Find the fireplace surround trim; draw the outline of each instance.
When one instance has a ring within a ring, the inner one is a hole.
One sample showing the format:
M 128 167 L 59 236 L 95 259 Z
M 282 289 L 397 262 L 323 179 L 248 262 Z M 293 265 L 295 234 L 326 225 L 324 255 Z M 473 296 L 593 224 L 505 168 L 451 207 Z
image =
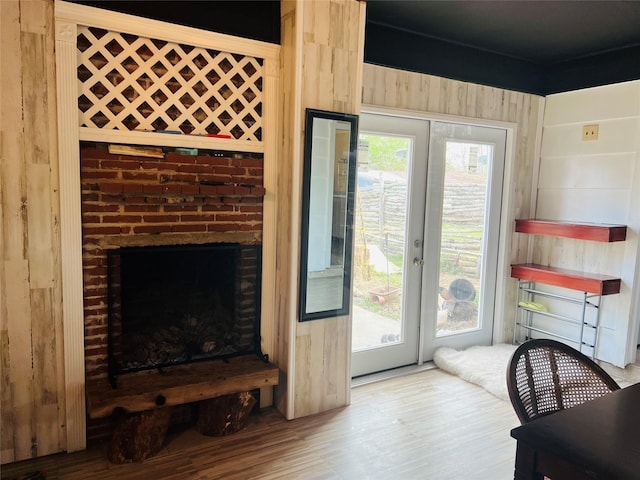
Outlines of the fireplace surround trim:
M 276 168 L 279 148 L 278 134 L 279 64 L 280 46 L 164 23 L 70 3 L 60 0 L 55 2 L 55 40 L 59 175 L 60 179 L 60 222 L 62 278 L 65 389 L 64 393 L 66 444 L 66 451 L 71 452 L 85 449 L 87 440 L 84 343 L 82 252 L 79 169 L 79 141 L 85 134 L 78 126 L 77 101 L 77 58 L 76 41 L 77 25 L 87 25 L 145 35 L 149 32 L 184 43 L 194 42 L 209 47 L 258 56 L 264 59 L 264 127 L 262 147 L 265 160 L 264 185 L 266 192 L 263 215 L 264 228 L 262 277 L 263 275 L 261 333 L 263 350 L 273 351 L 275 344 L 275 288 L 276 210 L 278 197 Z M 210 148 L 225 145 L 225 140 L 203 139 Z M 106 141 L 119 141 L 118 131 L 108 131 Z M 165 135 L 163 142 L 174 142 L 173 136 Z M 131 143 L 144 143 L 137 139 L 131 139 Z M 265 401 L 270 401 L 270 396 L 264 395 Z

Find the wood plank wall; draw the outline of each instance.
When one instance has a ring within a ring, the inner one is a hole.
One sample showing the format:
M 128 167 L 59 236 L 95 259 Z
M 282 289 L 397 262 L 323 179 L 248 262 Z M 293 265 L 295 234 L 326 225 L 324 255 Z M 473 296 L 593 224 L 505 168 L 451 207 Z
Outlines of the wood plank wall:
M 494 121 L 509 122 L 517 125 L 517 135 L 515 141 L 515 156 L 512 189 L 509 193 L 511 204 L 507 225 L 512 225 L 515 218 L 528 218 L 532 212 L 532 193 L 533 181 L 537 176 L 538 153 L 537 148 L 544 100 L 539 96 L 442 78 L 434 76 L 365 64 L 363 70 L 363 110 L 368 105 L 372 106 L 405 109 L 428 113 L 452 115 Z M 512 335 L 515 298 L 515 282 L 507 282 L 507 292 L 503 306 L 498 306 L 497 311 L 502 311 L 504 321 L 496 323 L 502 326 L 502 331 L 494 333 L 494 340 L 509 341 Z M 528 240 L 526 235 L 506 232 L 510 240 L 511 262 L 524 262 L 527 258 Z
M 638 340 L 638 290 L 633 288 L 637 281 L 637 266 L 639 261 L 640 195 L 640 81 L 636 80 L 547 96 L 546 103 L 536 210 L 537 218 L 574 222 L 623 224 L 628 226 L 626 241 L 611 243 L 539 236 L 533 239 L 532 260 L 537 263 L 619 277 L 622 281 L 620 294 L 605 297 L 599 310 L 601 327 L 599 334 L 597 358 L 622 367 L 636 361 L 636 347 Z M 583 141 L 582 136 L 583 125 L 599 125 L 598 140 Z M 556 324 L 542 327 L 558 331 Z
M 0 81 L 1 102 L 0 115 L 1 156 L 0 161 L 0 249 L 2 253 L 0 267 L 1 446 L 1 464 L 62 451 L 66 446 L 60 250 L 56 113 L 53 0 L 2 0 L 0 4 L 1 37 L 0 52 L 2 65 Z
M 277 318 L 279 322 L 278 364 L 283 368 L 285 377 L 276 391 L 277 407 L 290 419 L 320 412 L 348 404 L 350 400 L 351 325 L 349 316 L 301 323 L 297 321 L 297 312 L 301 203 L 304 121 L 304 109 L 311 108 L 348 113 L 360 113 L 361 87 L 364 39 L 365 3 L 353 0 L 306 1 L 282 1 L 282 43 L 283 153 L 279 177 L 278 276 Z

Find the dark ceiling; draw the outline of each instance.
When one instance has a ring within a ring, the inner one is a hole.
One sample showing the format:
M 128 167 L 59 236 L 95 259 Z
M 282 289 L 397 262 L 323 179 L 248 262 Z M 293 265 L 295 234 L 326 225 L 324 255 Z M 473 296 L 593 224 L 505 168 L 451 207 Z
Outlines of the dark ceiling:
M 544 94 L 640 78 L 640 1 L 579 1 L 515 1 L 449 0 L 445 1 L 369 0 L 367 4 L 367 24 L 364 59 L 368 62 L 533 93 Z
M 519 1 L 493 0 L 368 0 L 365 51 L 366 62 L 542 95 L 640 78 L 640 0 L 626 1 L 611 0 Z M 74 0 L 80 3 L 219 32 L 275 43 L 280 43 L 280 10 L 278 1 L 209 1 L 104 1 Z
M 457 44 L 513 57 L 538 64 L 549 64 L 568 61 L 630 47 L 640 45 L 640 1 L 454 1 L 408 1 L 370 0 L 367 5 L 367 21 L 371 24 L 384 25 Z

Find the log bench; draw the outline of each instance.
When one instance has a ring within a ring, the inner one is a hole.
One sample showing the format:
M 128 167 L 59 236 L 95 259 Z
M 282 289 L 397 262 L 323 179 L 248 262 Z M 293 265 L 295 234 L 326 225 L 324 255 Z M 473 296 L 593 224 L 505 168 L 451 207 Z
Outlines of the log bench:
M 115 425 L 107 453 L 109 460 L 114 463 L 139 462 L 156 454 L 162 448 L 171 416 L 171 406 L 195 402 L 200 402 L 200 414 L 196 428 L 205 435 L 225 435 L 243 428 L 244 422 L 256 401 L 249 391 L 278 384 L 279 372 L 277 367 L 253 355 L 247 355 L 221 360 L 213 360 L 119 375 L 117 388 L 113 389 L 107 379 L 89 379 L 86 384 L 87 410 L 90 418 L 95 419 L 113 415 Z

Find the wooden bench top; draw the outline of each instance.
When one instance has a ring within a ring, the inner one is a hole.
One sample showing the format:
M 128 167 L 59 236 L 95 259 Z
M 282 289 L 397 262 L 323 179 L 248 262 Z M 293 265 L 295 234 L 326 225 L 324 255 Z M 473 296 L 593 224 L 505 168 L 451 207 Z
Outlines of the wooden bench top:
M 168 367 L 158 370 L 150 370 L 119 375 L 117 379 L 117 388 L 112 388 L 107 378 L 88 380 L 86 385 L 87 408 L 90 418 L 99 418 L 108 416 L 117 408 L 121 408 L 128 412 L 138 412 L 165 406 L 178 405 L 279 384 L 279 371 L 277 367 L 253 355 L 247 355 L 230 358 L 226 360 L 215 360 Z

